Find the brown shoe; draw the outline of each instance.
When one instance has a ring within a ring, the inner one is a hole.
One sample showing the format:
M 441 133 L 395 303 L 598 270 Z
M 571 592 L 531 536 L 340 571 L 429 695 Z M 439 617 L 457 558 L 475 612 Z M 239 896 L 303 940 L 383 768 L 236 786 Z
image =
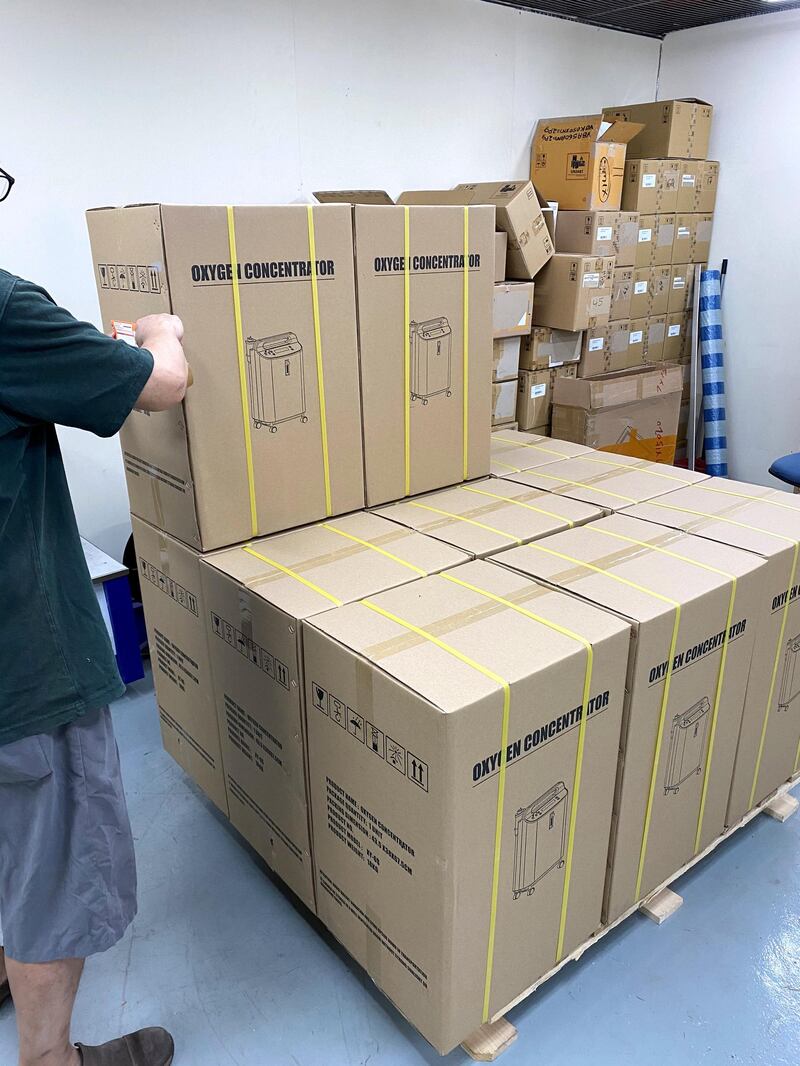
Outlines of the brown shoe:
M 171 1066 L 174 1054 L 174 1044 L 171 1036 L 164 1028 L 155 1027 L 143 1029 L 100 1045 L 92 1047 L 78 1043 L 76 1045 L 81 1055 L 82 1066 Z
M 0 1008 L 8 1000 L 11 998 L 10 982 L 6 980 L 0 983 Z

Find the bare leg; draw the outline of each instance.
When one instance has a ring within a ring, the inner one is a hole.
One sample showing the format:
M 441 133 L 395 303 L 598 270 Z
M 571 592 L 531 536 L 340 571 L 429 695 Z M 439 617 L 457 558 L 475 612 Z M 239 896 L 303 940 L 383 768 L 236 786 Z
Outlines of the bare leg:
M 70 1026 L 73 1007 L 84 963 L 84 959 L 68 959 L 42 964 L 24 964 L 7 957 L 6 962 L 15 1008 L 20 1044 L 19 1066 L 80 1066 L 81 1060 L 79 1053 L 70 1042 Z

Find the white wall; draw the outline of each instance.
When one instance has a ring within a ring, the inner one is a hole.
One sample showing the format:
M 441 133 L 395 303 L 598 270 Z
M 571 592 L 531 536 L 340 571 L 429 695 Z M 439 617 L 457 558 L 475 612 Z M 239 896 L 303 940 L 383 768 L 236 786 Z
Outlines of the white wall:
M 103 0 L 6 0 L 0 33 L 0 67 L 5 96 L 0 134 L 0 162 L 19 179 L 10 199 L 0 208 L 2 266 L 39 282 L 79 317 L 99 321 L 83 213 L 88 206 L 151 200 L 204 203 L 292 201 L 322 187 L 383 187 L 395 193 L 407 188 L 526 175 L 531 128 L 537 116 L 593 112 L 610 101 L 653 98 L 659 43 L 472 0 L 262 0 L 115 3 Z M 68 429 L 60 433 L 81 530 L 108 551 L 119 552 L 128 531 L 127 504 L 118 445 Z
M 726 351 L 729 472 L 738 479 L 779 486 L 767 473 L 770 463 L 780 455 L 800 449 L 800 357 L 800 306 L 797 277 L 800 231 L 797 220 L 800 161 L 800 12 L 789 10 L 669 35 L 664 43 L 658 98 L 692 95 L 710 101 L 715 107 L 709 157 L 722 161 L 711 253 L 712 266 L 726 256 L 730 263 L 723 304 Z

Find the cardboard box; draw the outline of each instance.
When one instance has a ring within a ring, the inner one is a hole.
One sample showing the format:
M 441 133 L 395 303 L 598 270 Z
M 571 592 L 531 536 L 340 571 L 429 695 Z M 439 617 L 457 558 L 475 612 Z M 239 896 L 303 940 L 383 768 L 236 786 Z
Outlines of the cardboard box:
M 635 364 L 635 357 L 632 363 L 629 348 L 629 338 L 630 322 L 628 318 L 588 329 L 584 334 L 581 359 L 577 369 L 579 377 L 592 377 L 613 371 L 625 369 Z
M 646 346 L 646 332 L 647 318 L 642 318 L 629 319 L 628 348 L 628 360 L 630 368 L 639 367 L 645 362 Z
M 661 314 L 654 316 L 650 316 L 646 319 L 645 330 L 645 350 L 644 355 L 645 361 L 653 363 L 664 361 L 664 349 L 666 334 L 666 314 Z
M 201 556 L 199 552 L 132 515 L 135 551 L 163 744 L 165 749 L 214 804 L 227 816 L 228 808 L 218 721 L 209 660 L 207 615 L 200 576 Z
M 639 123 L 615 122 L 608 126 L 601 115 L 540 119 L 534 131 L 531 152 L 531 179 L 539 192 L 548 200 L 558 201 L 560 210 L 574 211 L 620 210 L 626 149 L 626 145 L 642 128 Z
M 507 337 L 493 340 L 493 381 L 507 381 L 518 377 L 520 362 L 520 337 Z
M 555 496 L 544 491 L 501 478 L 491 478 L 391 505 L 376 512 L 383 517 L 441 540 L 478 558 L 485 558 L 513 546 L 530 542 L 576 525 L 595 520 L 603 516 L 602 508 Z
M 633 275 L 628 317 L 634 319 L 646 317 L 649 312 L 651 301 L 650 285 L 651 281 L 651 270 L 648 266 L 644 268 L 635 268 Z
M 677 192 L 679 177 L 679 165 L 678 161 L 659 159 L 628 159 L 626 163 L 622 197 L 622 209 L 648 215 L 660 213 L 674 213 L 677 208 Z
M 723 832 L 748 677 L 763 601 L 764 564 L 757 556 L 624 515 L 619 514 L 557 535 L 525 549 L 511 549 L 496 558 L 526 576 L 544 581 L 620 615 L 634 625 L 627 682 L 628 694 L 623 725 L 604 917 L 611 922 L 661 884 Z
M 676 212 L 680 214 L 689 213 L 695 211 L 695 206 L 700 176 L 701 161 L 689 159 L 676 160 L 679 170 Z
M 522 369 L 535 370 L 552 368 L 567 364 L 577 363 L 580 359 L 583 334 L 581 331 L 570 331 L 541 326 L 534 326 L 530 334 L 521 339 L 520 356 L 519 364 Z
M 714 477 L 699 484 L 661 497 L 664 507 L 647 505 L 630 510 L 632 515 L 668 525 L 717 542 L 756 553 L 765 560 L 760 590 L 760 623 L 757 628 L 726 821 L 726 825 L 735 825 L 749 809 L 761 802 L 796 772 L 800 725 L 796 712 L 798 675 L 794 669 L 800 630 L 800 602 L 793 563 L 800 536 L 800 508 L 795 497 L 784 492 Z M 763 730 L 763 747 L 759 756 Z
M 683 353 L 687 332 L 690 327 L 689 315 L 684 311 L 667 314 L 663 356 L 665 361 L 679 361 Z
M 369 513 L 359 512 L 322 525 L 310 526 L 205 557 L 201 563 L 209 653 L 221 735 L 231 822 L 305 904 L 315 909 L 306 779 L 305 735 L 302 700 L 305 692 L 301 622 L 335 606 L 438 571 L 468 558 L 463 553 Z M 346 718 L 347 707 L 340 707 L 340 717 Z M 356 728 L 343 720 L 341 728 Z
M 579 455 L 591 453 L 591 449 L 565 441 L 550 439 L 547 433 L 511 431 L 510 427 L 504 427 L 492 433 L 491 443 L 492 473 L 495 477 L 505 477 L 510 474 L 532 469 Z
M 667 314 L 672 278 L 672 269 L 670 265 L 652 267 L 650 271 L 649 288 L 650 298 L 647 317 Z
M 719 176 L 720 162 L 706 160 L 698 163 L 699 171 L 694 208 L 695 212 L 712 213 L 715 209 Z
M 631 302 L 633 291 L 634 268 L 626 267 L 615 267 L 613 272 L 611 304 L 609 317 L 611 322 L 629 318 L 631 309 Z
M 355 218 L 363 422 L 367 500 L 369 507 L 488 473 L 491 394 L 494 213 L 492 207 L 355 206 Z M 468 285 L 468 339 L 464 335 L 465 281 Z M 465 360 L 468 407 L 464 410 Z M 465 219 L 468 245 L 465 260 Z M 408 252 L 408 276 L 403 270 Z M 406 220 L 409 244 L 405 248 Z M 405 307 L 406 280 L 409 300 Z
M 517 378 L 510 380 L 492 383 L 492 425 L 495 426 L 516 421 L 516 409 L 518 382 Z
M 506 232 L 495 231 L 495 264 L 494 277 L 495 283 L 504 281 L 506 274 L 506 261 L 508 240 L 508 236 Z
M 556 250 L 561 253 L 596 256 L 608 256 L 615 255 L 615 234 L 618 228 L 620 211 L 591 211 L 585 212 L 559 209 L 556 220 Z
M 507 232 L 506 277 L 523 280 L 532 280 L 554 252 L 553 238 L 546 224 L 543 211 L 544 203 L 528 180 L 516 181 L 473 183 L 463 183 L 450 190 L 422 190 L 401 193 L 397 202 L 403 205 L 483 205 L 495 207 L 497 229 Z
M 707 263 L 709 259 L 713 222 L 713 215 L 709 213 L 699 213 L 694 215 L 694 222 L 693 243 L 690 262 L 695 263 Z
M 667 313 L 684 312 L 692 306 L 691 300 L 694 287 L 694 264 L 677 264 L 672 267 L 670 292 L 668 302 Z
M 628 142 L 628 159 L 656 158 L 706 159 L 713 111 L 711 104 L 692 98 L 672 100 L 604 108 L 602 117 L 611 122 L 637 122 L 643 124 L 643 129 Z
M 694 214 L 677 214 L 676 219 L 672 255 L 672 262 L 676 264 L 691 263 L 694 242 L 695 218 Z
M 304 626 L 310 775 L 320 918 L 387 996 L 438 1051 L 447 1053 L 481 1024 L 486 1006 L 494 1017 L 599 927 L 630 627 L 612 614 L 535 583 L 489 561 L 478 560 L 441 575 L 328 612 Z M 311 705 L 315 687 L 344 704 L 367 725 L 368 743 L 363 745 Z M 569 628 L 594 648 L 589 703 L 584 712 L 587 652 L 580 640 L 563 634 Z M 571 836 L 573 857 L 565 921 L 566 847 Z M 585 736 L 579 789 L 575 790 L 579 729 Z M 503 806 L 498 813 L 498 771 L 504 766 Z M 492 957 L 487 980 L 487 947 L 494 929 Z M 497 739 L 508 737 L 504 758 Z
M 531 371 L 521 370 L 518 385 L 517 395 L 516 418 L 521 430 L 528 430 L 540 425 L 549 424 L 552 401 L 552 383 L 550 370 Z
M 675 214 L 656 214 L 641 216 L 639 232 L 639 242 L 637 247 L 636 266 L 641 267 L 649 266 L 653 267 L 670 265 L 672 261 L 673 247 L 675 232 Z
M 532 282 L 503 282 L 494 286 L 493 305 L 493 337 L 497 338 L 526 335 L 531 331 L 534 294 L 534 286 Z
M 641 268 L 651 266 L 653 262 L 656 231 L 657 214 L 641 214 L 639 218 L 639 226 L 637 236 L 637 245 L 634 260 L 634 266 Z
M 534 297 L 534 324 L 579 332 L 609 319 L 614 263 L 613 257 L 572 256 L 564 254 L 556 254 L 542 271 L 537 279 Z
M 592 379 L 559 380 L 555 387 L 553 419 L 553 435 L 595 448 L 612 451 L 658 463 L 671 463 L 674 457 L 682 386 L 681 368 L 668 364 L 662 364 L 657 367 L 650 366 Z M 638 327 L 631 335 L 643 332 Z M 630 325 L 644 326 L 634 321 Z
M 618 221 L 615 229 L 613 254 L 615 258 L 616 267 L 635 267 L 639 230 L 639 216 L 637 211 L 625 211 L 618 214 Z
M 128 329 L 145 314 L 173 311 L 185 325 L 184 347 L 195 379 L 181 407 L 158 413 L 133 412 L 123 427 L 121 439 L 132 512 L 189 544 L 206 550 L 363 506 L 364 497 L 351 209 L 347 205 L 233 208 L 241 324 L 237 339 L 227 208 L 153 205 L 89 210 L 87 217 L 104 330 Z M 310 264 L 310 220 L 314 226 L 316 278 Z

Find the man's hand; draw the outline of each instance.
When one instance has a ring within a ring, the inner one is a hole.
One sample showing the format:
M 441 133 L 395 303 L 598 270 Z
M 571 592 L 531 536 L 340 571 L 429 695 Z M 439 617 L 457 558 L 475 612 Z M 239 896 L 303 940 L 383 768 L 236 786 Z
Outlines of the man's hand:
M 147 315 L 137 321 L 135 338 L 137 345 L 150 351 L 154 360 L 153 370 L 135 405 L 137 409 L 148 411 L 162 411 L 174 406 L 182 401 L 188 385 L 189 371 L 181 343 L 184 333 L 183 323 L 178 316 L 166 314 Z

